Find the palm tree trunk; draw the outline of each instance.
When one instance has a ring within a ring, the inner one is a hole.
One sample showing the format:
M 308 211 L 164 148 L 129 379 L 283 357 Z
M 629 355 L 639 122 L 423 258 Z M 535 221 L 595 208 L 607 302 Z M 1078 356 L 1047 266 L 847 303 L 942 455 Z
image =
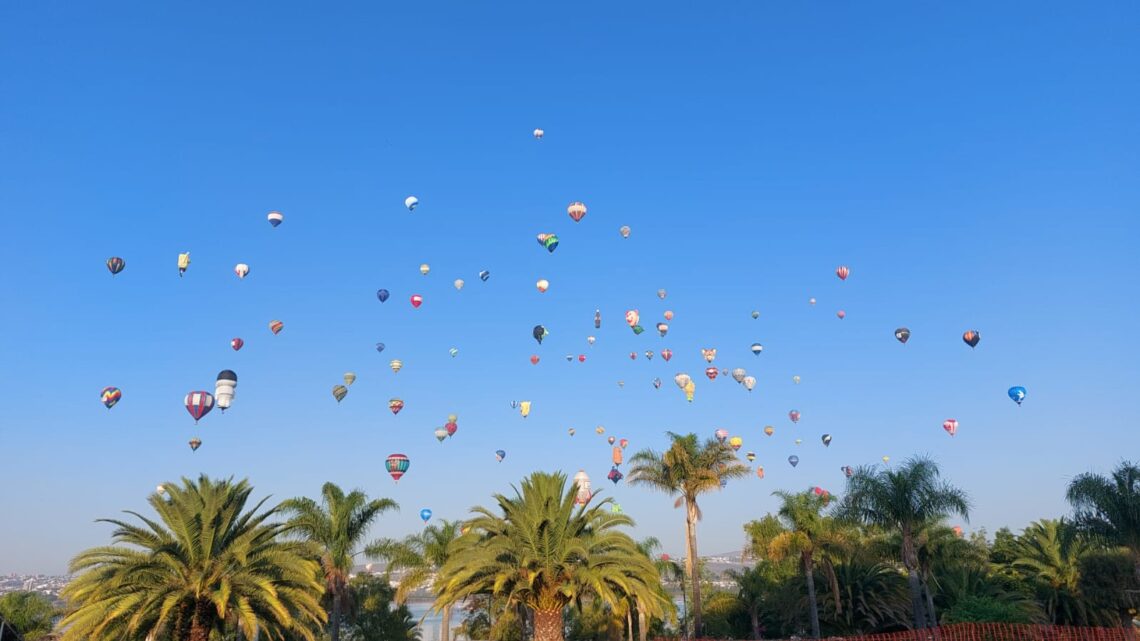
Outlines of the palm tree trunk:
M 450 631 L 450 624 L 451 606 L 449 605 L 442 609 L 440 641 L 449 641 Z
M 211 630 L 209 611 L 209 602 L 198 602 L 195 605 L 190 625 L 188 641 L 208 641 Z
M 702 619 L 702 605 L 699 570 L 699 562 L 696 527 L 697 515 L 696 507 L 693 502 L 686 500 L 686 531 L 688 548 L 687 553 L 687 562 L 689 566 L 690 578 L 692 585 L 693 603 L 692 607 L 693 617 L 693 636 L 700 638 L 703 630 Z
M 534 641 L 563 641 L 563 621 L 561 609 L 554 609 L 550 610 L 534 610 Z
M 685 586 L 684 571 L 680 573 L 680 584 L 682 600 L 682 611 L 681 615 L 682 627 L 681 634 L 682 638 L 687 638 L 688 627 L 687 623 L 688 615 L 688 603 L 687 592 Z M 686 546 L 687 548 L 688 541 L 686 537 Z
M 926 600 L 926 614 L 928 625 L 928 627 L 933 628 L 937 627 L 937 623 L 934 604 L 929 580 L 925 579 L 923 581 L 923 588 Z
M 648 623 L 644 607 L 639 601 L 638 606 L 638 625 L 639 641 L 647 641 L 648 635 Z
M 333 593 L 333 611 L 331 619 L 329 623 L 331 641 L 339 641 L 340 631 L 341 597 L 339 590 Z
M 752 639 L 757 641 L 761 639 L 760 626 L 758 612 L 758 608 L 752 606 L 749 611 L 751 621 L 752 635 Z
M 626 622 L 627 632 L 626 641 L 634 641 L 633 628 L 632 607 L 627 606 L 626 613 Z
M 916 630 L 926 628 L 926 616 L 918 567 L 917 556 L 915 552 L 913 539 L 909 528 L 905 527 L 902 530 L 902 559 L 908 574 L 908 582 L 911 599 L 913 624 Z
M 814 639 L 820 639 L 820 627 L 816 593 L 815 588 L 813 566 L 811 555 L 805 553 L 802 557 L 803 567 L 807 586 L 809 602 L 809 609 L 812 637 Z

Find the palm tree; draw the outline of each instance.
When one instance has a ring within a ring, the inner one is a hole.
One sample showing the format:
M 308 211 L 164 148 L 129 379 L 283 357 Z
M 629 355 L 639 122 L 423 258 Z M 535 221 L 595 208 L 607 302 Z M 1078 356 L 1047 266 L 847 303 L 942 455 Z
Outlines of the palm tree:
M 674 575 L 674 569 L 678 566 L 670 560 L 659 555 L 658 551 L 661 547 L 660 541 L 655 537 L 649 536 L 637 542 L 638 550 L 653 563 L 659 577 Z M 639 641 L 646 641 L 648 637 L 648 626 L 650 621 L 645 605 L 637 601 Z M 675 608 L 662 582 L 658 582 L 661 596 L 668 602 L 668 614 L 675 614 Z
M 1110 477 L 1089 473 L 1078 475 L 1069 485 L 1067 496 L 1075 511 L 1075 524 L 1082 531 L 1101 539 L 1107 544 L 1127 548 L 1132 559 L 1136 580 L 1140 583 L 1140 466 L 1125 460 L 1112 473 Z
M 320 547 L 320 560 L 325 579 L 326 589 L 332 600 L 332 612 L 329 621 L 329 633 L 332 641 L 339 641 L 342 608 L 348 592 L 347 582 L 359 547 L 373 521 L 383 512 L 399 508 L 395 502 L 387 498 L 370 500 L 360 489 L 347 494 L 334 483 L 328 482 L 322 486 L 322 503 L 303 497 L 285 501 L 281 507 L 291 518 L 289 524 L 292 530 Z
M 267 498 L 245 511 L 252 489 L 247 481 L 213 480 L 204 475 L 195 480 L 183 479 L 181 485 L 164 484 L 162 493 L 152 494 L 147 501 L 158 515 L 156 520 L 128 510 L 142 525 L 111 519 L 102 520 L 116 526 L 113 545 L 90 549 L 79 554 L 70 565 L 77 577 L 62 591 L 70 609 L 61 623 L 64 641 L 111 638 L 165 637 L 177 641 L 204 641 L 237 627 L 245 639 L 265 638 L 279 640 L 288 637 L 314 641 L 318 627 L 327 619 L 320 603 L 323 592 L 316 551 L 308 542 L 283 540 L 287 525 L 269 520 L 279 514 L 280 507 L 262 510 Z
M 763 519 L 746 524 L 745 529 L 750 541 L 749 552 L 756 558 L 767 559 L 778 562 L 790 556 L 798 556 L 805 579 L 808 595 L 812 637 L 818 639 L 820 635 L 819 611 L 815 588 L 814 571 L 816 560 L 820 561 L 827 570 L 830 583 L 835 587 L 835 576 L 828 554 L 844 547 L 846 536 L 839 524 L 833 519 L 821 513 L 829 501 L 828 496 L 809 491 L 797 493 L 777 491 L 772 494 L 781 499 L 782 503 L 776 515 L 769 514 Z M 841 613 L 842 602 L 836 593 L 835 603 Z
M 1089 541 L 1079 536 L 1075 528 L 1061 520 L 1044 519 L 1028 525 L 1014 543 L 1015 558 L 1008 569 L 1023 577 L 1035 589 L 1038 599 L 1051 623 L 1065 625 L 1114 625 L 1118 619 L 1111 615 L 1107 616 L 1089 607 L 1079 589 L 1080 559 L 1094 549 Z
M 935 618 L 933 613 L 927 615 L 922 593 L 923 587 L 916 538 L 924 524 L 935 522 L 956 514 L 968 520 L 969 500 L 963 491 L 941 480 L 938 465 L 927 457 L 916 457 L 906 461 L 896 469 L 878 469 L 870 466 L 860 467 L 849 479 L 842 512 L 845 516 L 866 524 L 898 532 L 901 537 L 901 557 L 907 572 L 911 599 L 913 623 L 916 628 L 927 628 Z
M 374 542 L 365 548 L 365 554 L 387 562 L 387 572 L 404 571 L 395 595 L 398 604 L 404 604 L 410 593 L 429 583 L 434 572 L 445 565 L 450 556 L 451 545 L 460 535 L 462 524 L 457 521 L 444 520 L 438 525 L 427 526 L 421 533 L 410 535 L 402 541 L 384 539 Z M 441 636 L 439 641 L 449 641 L 451 606 L 447 605 L 442 608 Z
M 437 612 L 477 594 L 503 598 L 506 608 L 523 607 L 533 613 L 535 641 L 561 641 L 563 637 L 563 610 L 567 605 L 589 599 L 620 610 L 622 600 L 632 596 L 643 603 L 649 616 L 663 616 L 667 603 L 658 590 L 660 579 L 652 562 L 640 552 L 632 538 L 618 528 L 634 524 L 628 516 L 608 510 L 609 499 L 577 505 L 577 484 L 568 484 L 565 474 L 536 472 L 524 480 L 511 497 L 495 494 L 497 511 L 484 507 L 473 508 L 474 518 L 467 523 L 469 530 L 455 541 L 450 557 L 440 570 L 435 584 Z
M 746 477 L 750 469 L 738 460 L 731 448 L 712 438 L 701 444 L 695 434 L 681 435 L 668 432 L 671 442 L 670 448 L 661 453 L 648 449 L 636 453 L 630 460 L 629 482 L 634 485 L 644 485 L 676 497 L 674 508 L 685 507 L 686 568 L 689 574 L 693 592 L 692 610 L 695 636 L 700 636 L 702 629 L 702 615 L 696 524 L 703 516 L 697 501 L 701 494 L 720 489 L 721 481 Z

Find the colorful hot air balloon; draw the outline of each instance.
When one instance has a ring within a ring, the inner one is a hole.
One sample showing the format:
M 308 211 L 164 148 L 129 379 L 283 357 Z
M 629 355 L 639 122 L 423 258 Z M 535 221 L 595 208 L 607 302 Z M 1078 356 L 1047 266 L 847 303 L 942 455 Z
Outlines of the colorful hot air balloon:
M 669 327 L 667 323 L 661 322 L 656 323 L 656 328 L 662 338 L 668 333 Z
M 910 335 L 910 330 L 905 327 L 900 327 L 895 330 L 894 335 L 897 340 L 902 344 L 906 344 L 909 339 Z
M 797 438 L 794 440 L 794 444 L 798 446 L 798 445 L 802 444 L 802 440 L 801 438 Z
M 434 435 L 441 444 L 449 436 L 445 428 L 440 427 L 434 430 Z
M 332 393 L 334 397 L 338 403 L 344 399 L 348 392 L 347 387 L 337 384 L 332 389 Z
M 612 448 L 612 461 L 614 466 L 620 466 L 623 461 L 623 453 L 621 448 L 617 446 Z
M 644 354 L 647 360 L 652 360 L 654 353 L 652 350 L 645 350 Z
M 590 486 L 590 481 L 589 477 L 583 470 L 579 470 L 572 479 L 577 489 L 575 503 L 579 505 L 586 505 L 592 497 Z
M 634 309 L 632 310 L 627 310 L 625 314 L 625 318 L 626 322 L 631 328 L 639 324 L 640 316 L 638 310 Z
M 113 276 L 121 272 L 125 267 L 125 260 L 119 257 L 111 257 L 106 260 L 106 265 L 108 269 Z
M 1009 389 L 1007 393 L 1011 400 L 1015 401 L 1020 406 L 1025 398 L 1027 393 L 1026 388 L 1021 386 L 1014 386 Z
M 409 196 L 405 199 L 404 203 L 406 207 L 409 211 L 413 211 L 418 206 L 419 202 L 417 197 L 413 196 Z
M 958 421 L 952 418 L 944 421 L 942 425 L 943 429 L 952 437 L 955 435 L 958 428 Z
M 722 428 L 715 430 L 714 435 L 720 444 L 724 444 L 729 436 L 729 432 L 725 429 Z
M 703 348 L 699 351 L 701 351 L 702 356 L 706 361 L 707 363 L 711 363 L 715 360 L 717 352 L 716 348 Z
M 891 457 L 888 455 L 884 455 L 881 459 L 885 465 L 889 465 L 890 459 Z
M 670 310 L 666 310 L 663 314 L 664 319 L 667 321 L 672 321 L 674 317 L 674 312 Z
M 716 379 L 720 371 L 715 367 L 710 367 L 705 370 L 706 375 L 710 381 Z
M 532 365 L 537 365 L 540 360 L 539 356 L 535 354 L 531 354 L 530 361 Z
M 433 514 L 432 510 L 428 508 L 424 508 L 420 510 L 419 515 L 422 521 L 426 523 L 430 520 Z
M 837 316 L 840 320 L 845 319 L 847 313 L 843 310 L 839 310 L 836 314 Z
M 550 334 L 543 325 L 536 325 L 532 330 L 532 336 L 540 345 L 544 338 Z
M 343 376 L 343 380 L 347 386 L 351 386 L 355 381 L 357 377 L 356 377 L 355 373 L 351 372 L 346 372 Z
M 952 528 L 953 533 L 954 532 L 955 536 L 961 538 L 963 535 L 964 530 L 961 526 L 957 525 Z
M 267 219 L 271 226 L 275 228 L 280 225 L 283 221 L 283 214 L 277 211 L 270 211 L 267 215 Z
M 385 302 L 389 299 L 390 295 L 389 291 L 386 289 L 379 289 L 377 292 L 377 297 L 381 303 Z
M 821 437 L 821 441 L 825 447 L 829 447 L 833 437 L 829 434 L 823 434 Z
M 741 449 L 743 442 L 742 438 L 738 436 L 734 436 L 729 439 L 729 445 L 734 451 L 738 451 Z
M 758 319 L 761 313 L 757 310 L 753 310 L 751 313 L 751 318 L 754 320 Z
M 495 451 L 495 456 L 497 461 L 501 463 L 506 456 L 505 450 L 500 449 Z
M 454 415 L 450 415 L 447 422 L 444 427 L 445 431 L 447 432 L 449 437 L 454 436 L 458 429 L 457 423 L 457 419 Z
M 764 469 L 763 466 L 757 466 L 756 470 L 756 474 L 759 479 L 763 479 L 765 475 Z
M 798 423 L 801 415 L 798 410 L 791 410 L 788 414 L 790 420 L 794 423 Z
M 238 337 L 236 337 L 231 340 L 231 346 L 234 351 L 240 351 L 244 345 L 244 340 Z
M 756 378 L 752 376 L 745 376 L 742 381 L 743 386 L 750 392 L 752 391 L 756 384 Z
M 193 451 L 195 451 L 201 446 L 202 442 L 199 438 L 195 437 L 188 441 L 188 444 Z
M 843 466 L 840 468 L 847 478 L 851 478 L 854 474 L 854 469 L 850 466 Z
M 753 462 L 756 458 L 756 454 L 752 451 L 748 451 L 746 454 L 746 458 L 749 462 Z
M 677 386 L 683 390 L 691 381 L 691 377 L 688 375 L 683 373 L 679 373 L 675 375 L 674 380 Z
M 568 428 L 568 432 L 569 436 L 573 437 L 575 435 L 576 431 L 574 428 Z
M 274 320 L 269 323 L 269 328 L 274 335 L 279 334 L 282 330 L 284 325 L 282 321 Z
M 194 419 L 196 423 L 213 409 L 214 403 L 214 397 L 210 393 L 203 391 L 193 391 L 185 395 L 184 404 L 188 412 Z
M 188 252 L 178 254 L 177 265 L 180 278 L 186 272 L 190 264 L 190 253 Z
M 809 304 L 813 306 L 817 303 L 816 299 L 814 297 L 809 299 Z
M 764 434 L 768 436 L 772 436 L 774 433 L 775 429 L 773 426 L 769 425 L 763 429 Z
M 520 414 L 524 419 L 528 417 L 531 410 L 532 401 L 520 401 L 519 406 Z
M 558 247 L 559 240 L 556 234 L 541 233 L 537 235 L 537 240 L 540 245 L 545 248 L 551 253 Z
M 972 348 L 976 347 L 980 340 L 980 333 L 976 330 L 967 330 L 963 335 L 963 341 Z
M 460 351 L 456 348 L 452 347 L 453 348 L 449 348 L 448 352 L 449 354 L 452 358 L 456 357 L 459 352 Z
M 385 468 L 395 482 L 398 482 L 402 476 L 406 473 L 410 465 L 410 460 L 405 454 L 395 453 L 388 456 L 385 462 Z
M 839 266 L 836 270 L 836 275 L 842 280 L 846 280 L 849 274 L 849 268 L 846 266 Z
M 396 415 L 403 409 L 404 405 L 404 401 L 398 398 L 391 398 L 388 403 L 388 407 L 391 412 Z
M 430 273 L 430 265 L 426 263 L 421 264 L 419 269 L 421 274 L 425 276 Z
M 660 378 L 654 378 L 653 383 L 653 385 L 655 389 L 659 389 L 661 386 L 662 382 Z
M 628 226 L 623 226 L 619 228 L 619 233 L 623 238 L 628 239 L 632 229 Z
M 544 134 L 544 130 L 542 129 L 534 129 L 533 133 L 533 137 L 536 139 L 540 140 L 543 138 Z
M 609 436 L 607 440 L 608 444 L 613 445 L 616 441 L 616 437 L 612 436 Z
M 218 375 L 216 380 L 215 397 L 217 407 L 223 412 L 231 406 L 235 394 L 235 390 L 237 383 L 237 375 L 231 370 L 223 370 Z
M 612 467 L 606 478 L 616 485 L 620 481 L 625 477 L 616 467 Z
M 792 467 L 796 467 L 798 465 L 799 461 L 799 457 L 795 455 L 790 455 L 787 460 Z
M 394 359 L 390 361 L 389 366 L 394 373 L 398 373 L 402 369 L 403 365 L 402 361 L 398 359 Z
M 750 348 L 751 352 L 757 357 L 763 350 L 763 345 L 757 342 L 752 344 Z
M 673 354 L 670 349 L 665 349 L 660 352 L 662 357 L 666 362 L 671 360 Z
M 626 449 L 629 443 L 629 439 L 623 438 L 618 441 L 619 445 L 623 450 Z
M 691 403 L 694 399 L 695 389 L 695 383 L 690 380 L 683 388 L 684 393 L 687 401 Z
M 540 293 L 544 293 L 548 290 L 549 286 L 549 281 L 546 279 L 541 279 L 536 282 L 536 288 Z
M 101 393 L 101 400 L 107 409 L 111 409 L 115 405 L 121 400 L 122 394 L 121 390 L 116 387 L 109 386 L 104 388 Z
M 244 279 L 249 273 L 250 269 L 248 265 L 243 263 L 240 263 L 235 266 L 234 271 L 239 279 Z
M 568 215 L 577 223 L 587 214 L 587 208 L 582 202 L 572 202 L 567 208 Z
M 457 291 L 461 291 L 465 285 L 465 281 L 462 279 L 456 279 L 453 283 L 453 285 Z
M 736 383 L 742 383 L 747 374 L 746 370 L 742 368 L 734 368 L 731 372 L 731 376 Z
M 423 297 L 418 294 L 413 294 L 410 298 L 410 302 L 414 309 L 418 309 L 422 305 L 423 301 Z

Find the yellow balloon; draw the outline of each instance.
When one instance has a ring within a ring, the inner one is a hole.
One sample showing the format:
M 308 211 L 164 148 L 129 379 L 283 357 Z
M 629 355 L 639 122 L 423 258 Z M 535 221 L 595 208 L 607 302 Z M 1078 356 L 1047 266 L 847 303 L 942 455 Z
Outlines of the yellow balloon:
M 403 365 L 402 361 L 398 359 L 391 360 L 389 365 L 393 372 L 396 373 L 402 369 Z
M 531 401 L 520 401 L 519 405 L 520 409 L 520 413 L 523 418 L 525 418 L 529 415 L 531 408 Z
M 425 264 L 421 264 L 420 269 L 421 274 L 425 276 L 429 274 L 430 270 L 430 266 L 428 264 L 424 263 Z

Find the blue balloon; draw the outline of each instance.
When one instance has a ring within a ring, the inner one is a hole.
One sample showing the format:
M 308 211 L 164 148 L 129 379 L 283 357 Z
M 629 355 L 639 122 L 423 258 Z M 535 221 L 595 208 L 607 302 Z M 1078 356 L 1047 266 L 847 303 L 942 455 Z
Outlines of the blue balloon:
M 788 457 L 788 462 L 794 467 L 798 466 L 799 461 L 799 457 L 795 455 L 792 455 Z
M 479 273 L 479 277 L 484 283 L 488 280 L 490 276 L 490 272 L 486 270 L 484 270 Z
M 377 293 L 378 298 L 382 303 L 389 299 L 390 294 L 388 290 L 384 289 L 380 289 Z
M 420 517 L 425 523 L 431 519 L 433 513 L 431 509 L 425 508 L 420 510 Z
M 504 459 L 506 455 L 506 451 L 499 449 L 501 450 L 496 450 L 495 455 L 496 455 L 496 459 L 500 462 Z
M 385 347 L 386 347 L 384 343 L 380 342 L 379 342 L 377 343 L 376 344 L 376 349 L 378 353 L 384 351 Z
M 1013 386 L 1008 391 L 1008 396 L 1019 405 L 1021 405 L 1027 394 L 1026 388 L 1019 386 Z

